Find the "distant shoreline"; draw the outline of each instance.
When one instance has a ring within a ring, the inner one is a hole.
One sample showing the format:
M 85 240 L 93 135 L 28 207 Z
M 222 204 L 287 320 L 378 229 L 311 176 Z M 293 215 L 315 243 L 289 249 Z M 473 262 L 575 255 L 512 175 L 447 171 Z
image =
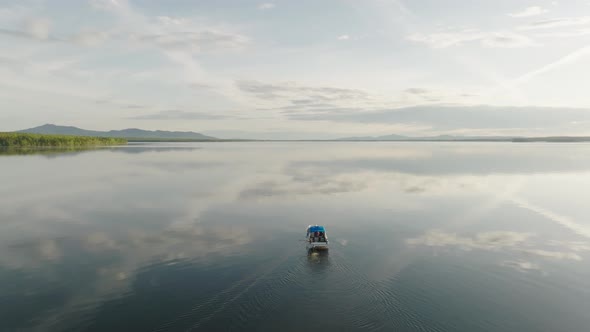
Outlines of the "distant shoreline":
M 408 139 L 386 140 L 358 140 L 336 139 L 292 139 L 288 140 L 274 139 L 194 139 L 164 139 L 148 138 L 144 139 L 140 138 L 127 138 L 129 143 L 152 142 L 170 143 L 174 142 L 183 143 L 181 142 L 208 143 L 237 142 L 340 142 L 359 143 L 382 142 L 458 142 L 482 142 L 529 143 L 537 142 L 558 143 L 590 142 L 590 137 L 528 137 L 524 138 L 489 139 Z
M 87 137 L 118 138 L 131 142 L 590 142 L 590 136 L 544 136 L 536 137 L 514 136 L 460 136 L 446 135 L 414 137 L 401 135 L 351 137 L 343 137 L 331 139 L 249 139 L 233 138 L 225 139 L 209 136 L 195 132 L 178 131 L 146 130 L 134 128 L 130 128 L 119 130 L 100 131 L 83 129 L 71 126 L 65 126 L 50 124 L 45 124 L 40 126 L 13 132 L 18 133 L 49 135 L 68 135 Z
M 565 143 L 590 142 L 590 137 L 582 136 L 519 137 L 467 138 L 430 138 L 426 137 L 420 138 L 378 139 L 299 139 L 284 140 L 278 139 L 221 139 L 217 138 L 211 139 L 189 138 L 156 138 L 152 137 L 148 138 L 136 137 L 109 137 L 70 135 L 40 134 L 10 132 L 0 133 L 0 146 L 5 148 L 34 147 L 83 147 L 125 145 L 129 143 L 180 143 L 184 142 L 203 143 L 244 142 L 346 142 L 350 143 L 383 142 L 490 142 L 525 143 L 543 142 L 552 143 Z

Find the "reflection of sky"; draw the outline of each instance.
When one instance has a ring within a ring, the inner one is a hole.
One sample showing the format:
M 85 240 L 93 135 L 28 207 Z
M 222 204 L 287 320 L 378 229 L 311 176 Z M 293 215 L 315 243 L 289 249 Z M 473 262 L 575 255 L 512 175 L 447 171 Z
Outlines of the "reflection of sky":
M 327 265 L 308 265 L 307 271 L 322 273 L 341 268 L 349 274 L 351 266 L 373 282 L 386 282 L 422 257 L 483 257 L 491 266 L 520 273 L 541 273 L 555 279 L 566 271 L 587 277 L 590 239 L 585 190 L 590 184 L 590 155 L 583 144 L 407 143 L 240 143 L 188 144 L 183 143 L 124 147 L 55 156 L 38 155 L 0 156 L 0 197 L 0 273 L 5 279 L 18 272 L 35 280 L 22 290 L 36 295 L 57 288 L 62 299 L 57 313 L 46 308 L 33 313 L 40 325 L 67 315 L 89 301 L 95 306 L 113 296 L 133 291 L 137 276 L 159 264 L 191 264 L 209 268 L 238 259 L 250 260 L 298 252 L 305 227 L 311 223 L 325 224 L 333 246 Z M 573 287 L 587 283 L 579 280 Z

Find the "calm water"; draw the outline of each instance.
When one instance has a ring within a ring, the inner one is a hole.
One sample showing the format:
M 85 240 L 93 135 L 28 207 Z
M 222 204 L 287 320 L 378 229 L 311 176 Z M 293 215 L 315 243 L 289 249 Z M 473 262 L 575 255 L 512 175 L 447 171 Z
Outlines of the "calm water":
M 0 156 L 0 331 L 388 331 L 588 331 L 590 324 L 590 144 L 436 143 L 183 143 L 179 144 L 142 144 L 90 151 Z M 328 255 L 308 254 L 302 241 L 307 224 L 325 224 L 332 244 Z

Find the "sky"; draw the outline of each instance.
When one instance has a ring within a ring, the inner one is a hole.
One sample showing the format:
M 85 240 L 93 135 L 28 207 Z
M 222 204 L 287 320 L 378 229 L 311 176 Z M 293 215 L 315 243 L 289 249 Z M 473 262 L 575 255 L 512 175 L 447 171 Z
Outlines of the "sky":
M 50 123 L 99 130 L 132 128 L 193 131 L 223 138 L 301 139 L 398 134 L 412 136 L 437 135 L 590 135 L 590 0 L 296 0 L 257 1 L 241 0 L 34 0 L 0 1 L 0 131 L 18 130 Z

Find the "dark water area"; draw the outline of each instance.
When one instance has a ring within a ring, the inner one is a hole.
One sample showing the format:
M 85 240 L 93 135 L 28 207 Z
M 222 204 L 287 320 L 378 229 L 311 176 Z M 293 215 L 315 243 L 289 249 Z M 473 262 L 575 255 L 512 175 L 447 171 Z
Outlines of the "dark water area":
M 139 144 L 94 150 L 14 153 L 0 152 L 0 331 L 543 331 L 588 331 L 590 324 L 590 203 L 590 144 L 505 143 L 295 142 Z M 328 253 L 308 253 L 303 241 L 308 224 L 325 224 L 331 245 Z

